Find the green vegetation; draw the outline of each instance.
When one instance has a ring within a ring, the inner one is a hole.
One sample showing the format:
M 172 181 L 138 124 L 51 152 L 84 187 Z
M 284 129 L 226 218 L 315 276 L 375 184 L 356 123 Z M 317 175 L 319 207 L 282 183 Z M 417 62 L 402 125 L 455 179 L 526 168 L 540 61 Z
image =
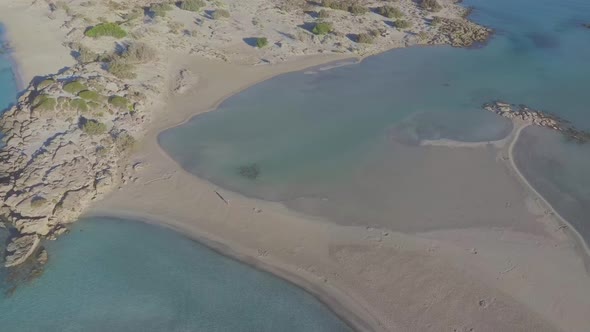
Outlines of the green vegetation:
M 224 18 L 229 18 L 230 16 L 230 12 L 224 9 L 216 9 L 211 15 L 212 18 L 216 20 Z
M 85 100 L 81 99 L 73 99 L 69 101 L 69 107 L 72 109 L 74 109 L 80 112 L 86 112 L 89 110 L 88 105 Z
M 395 23 L 395 27 L 399 29 L 407 29 L 411 27 L 412 26 L 411 22 L 404 20 L 396 20 Z
M 110 104 L 114 107 L 120 110 L 129 110 L 130 104 L 129 100 L 127 98 L 119 96 L 112 96 L 109 100 L 109 104 Z
M 43 197 L 37 196 L 35 197 L 33 197 L 30 202 L 30 206 L 33 208 L 38 208 L 46 204 L 48 200 Z
M 55 83 L 55 80 L 51 78 L 41 81 L 37 86 L 37 90 L 41 90 Z
M 357 14 L 359 15 L 367 13 L 368 9 L 364 6 L 360 4 L 357 0 L 321 0 L 321 6 L 337 10 L 347 11 L 353 14 Z
M 258 164 L 254 163 L 253 164 L 240 166 L 238 169 L 238 174 L 248 179 L 253 180 L 258 178 L 260 174 L 260 168 Z
M 114 23 L 102 23 L 86 30 L 85 35 L 89 37 L 96 38 L 107 36 L 113 37 L 118 39 L 126 37 L 127 35 L 126 31 L 121 28 L 118 24 Z
M 85 119 L 85 121 L 83 121 L 82 127 L 81 129 L 86 133 L 91 136 L 104 134 L 106 132 L 107 128 L 105 124 L 100 122 L 96 120 L 89 120 Z
M 404 14 L 397 8 L 390 6 L 381 6 L 383 7 L 378 7 L 376 10 L 377 13 L 385 17 L 390 18 L 394 18 L 398 19 L 404 16 Z
M 116 59 L 110 62 L 108 69 L 108 72 L 120 79 L 133 79 L 137 76 L 134 70 L 134 66 L 119 59 Z
M 94 101 L 100 101 L 102 98 L 102 96 L 98 93 L 96 91 L 86 90 L 85 91 L 81 91 L 78 95 L 80 97 L 85 100 Z
M 56 99 L 43 94 L 36 97 L 33 102 L 33 108 L 36 110 L 54 110 L 57 104 L 57 100 Z
M 423 41 L 427 39 L 428 39 L 428 34 L 424 31 L 420 31 L 418 35 L 421 40 Z
M 320 22 L 316 23 L 311 32 L 317 35 L 324 35 L 329 33 L 332 32 L 333 28 L 331 23 L 329 22 Z
M 256 39 L 256 45 L 258 48 L 262 48 L 268 45 L 268 41 L 266 37 L 260 37 Z
M 128 151 L 132 149 L 133 149 L 136 144 L 136 142 L 135 138 L 125 131 L 121 131 L 115 138 L 114 136 L 114 142 L 119 151 Z
M 167 14 L 167 12 L 173 9 L 172 6 L 167 3 L 156 3 L 158 4 L 153 4 L 149 7 L 149 11 L 153 16 L 160 17 L 165 17 Z
M 440 11 L 442 8 L 442 6 L 436 1 L 438 0 L 421 0 L 420 2 L 420 6 L 424 9 L 434 12 Z
M 362 15 L 367 13 L 369 9 L 359 4 L 352 4 L 348 7 L 348 11 L 353 14 L 356 15 Z
M 202 7 L 206 5 L 204 1 L 202 0 L 184 0 L 186 1 L 181 1 L 179 4 L 179 8 L 183 9 L 184 10 L 196 12 L 200 11 Z
M 361 43 L 370 44 L 374 42 L 374 37 L 372 34 L 368 33 L 361 33 L 357 35 L 357 40 L 356 38 L 357 43 Z
M 76 95 L 80 92 L 88 89 L 87 88 L 87 87 L 79 81 L 75 80 L 68 83 L 63 86 L 63 90 L 71 94 Z

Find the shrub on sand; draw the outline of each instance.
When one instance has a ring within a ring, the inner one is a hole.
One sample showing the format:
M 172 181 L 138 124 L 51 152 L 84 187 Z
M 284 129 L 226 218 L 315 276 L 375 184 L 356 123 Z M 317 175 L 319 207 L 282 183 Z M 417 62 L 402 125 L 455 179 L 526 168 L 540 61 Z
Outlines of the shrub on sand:
M 181 1 L 179 4 L 179 8 L 183 9 L 184 10 L 196 12 L 200 11 L 202 7 L 206 5 L 204 1 L 202 0 L 184 0 L 186 1 Z
M 390 6 L 383 6 L 376 9 L 376 12 L 381 15 L 388 18 L 394 18 L 398 19 L 404 16 L 404 14 L 397 8 Z
M 374 40 L 374 36 L 369 33 L 362 33 L 358 34 L 356 39 L 357 43 L 371 44 Z
M 443 8 L 442 7 L 437 1 L 438 0 L 421 0 L 420 5 L 422 8 L 430 11 L 435 12 L 439 11 Z
M 258 48 L 262 48 L 268 45 L 268 41 L 266 37 L 260 37 L 256 39 L 256 45 Z
M 118 59 L 114 59 L 109 65 L 108 68 L 108 72 L 118 78 L 123 79 L 133 79 L 137 76 L 133 69 L 135 69 L 133 65 Z
M 412 26 L 411 22 L 404 20 L 396 20 L 395 23 L 396 28 L 401 29 L 407 29 L 411 27 Z
M 149 11 L 153 16 L 160 17 L 165 17 L 167 14 L 167 12 L 173 9 L 172 6 L 167 3 L 155 3 L 157 4 L 153 4 L 149 7 Z
M 128 99 L 124 97 L 118 96 L 112 96 L 109 100 L 109 104 L 110 104 L 114 107 L 120 110 L 128 110 L 130 104 Z
M 230 16 L 230 12 L 224 9 L 216 9 L 211 15 L 211 17 L 215 20 L 221 19 L 224 18 L 229 18 Z
M 85 35 L 89 37 L 96 38 L 107 36 L 113 37 L 118 39 L 126 37 L 127 35 L 126 31 L 121 28 L 118 24 L 114 23 L 102 23 L 86 30 Z
M 312 32 L 313 33 L 317 35 L 324 35 L 329 33 L 332 32 L 333 28 L 331 23 L 329 22 L 319 22 L 313 27 Z
M 82 125 L 82 130 L 86 133 L 91 136 L 104 134 L 106 132 L 107 128 L 105 124 L 100 122 L 96 120 L 86 120 Z

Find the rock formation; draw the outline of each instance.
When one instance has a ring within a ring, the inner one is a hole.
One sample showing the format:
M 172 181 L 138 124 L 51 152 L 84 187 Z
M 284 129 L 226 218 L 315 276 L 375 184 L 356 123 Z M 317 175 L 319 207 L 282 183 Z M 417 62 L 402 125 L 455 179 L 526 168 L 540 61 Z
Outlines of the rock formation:
M 75 221 L 91 202 L 107 192 L 121 180 L 121 157 L 133 144 L 134 138 L 144 127 L 143 123 L 149 119 L 143 112 L 145 99 L 140 92 L 134 90 L 118 79 L 94 72 L 91 67 L 76 68 L 31 84 L 18 100 L 17 104 L 5 113 L 0 120 L 0 128 L 4 134 L 2 148 L 0 152 L 0 214 L 4 223 L 17 235 L 12 237 L 6 249 L 6 266 L 14 266 L 23 262 L 37 250 L 40 237 L 55 237 L 66 230 L 63 224 Z
M 478 25 L 465 19 L 452 19 L 440 17 L 437 17 L 432 21 L 439 26 L 438 32 L 432 40 L 431 44 L 449 44 L 455 47 L 469 47 L 476 43 L 486 42 L 492 33 L 491 29 Z
M 584 143 L 590 140 L 590 133 L 575 128 L 567 121 L 555 115 L 532 109 L 524 105 L 515 105 L 499 101 L 483 104 L 484 109 L 504 117 L 511 119 L 520 119 L 541 127 L 546 127 L 562 133 L 569 139 L 580 143 Z

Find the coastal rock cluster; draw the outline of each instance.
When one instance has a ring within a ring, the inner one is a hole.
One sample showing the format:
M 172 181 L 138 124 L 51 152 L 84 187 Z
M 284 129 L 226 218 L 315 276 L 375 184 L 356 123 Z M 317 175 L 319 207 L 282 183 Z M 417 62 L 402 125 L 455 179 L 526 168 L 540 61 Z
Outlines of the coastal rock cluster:
M 504 117 L 511 119 L 519 119 L 541 127 L 545 127 L 562 133 L 569 139 L 580 143 L 584 143 L 590 141 L 590 132 L 578 130 L 567 121 L 557 116 L 544 112 L 532 109 L 524 105 L 515 105 L 499 101 L 483 104 L 484 109 Z
M 54 237 L 66 231 L 63 224 L 75 221 L 90 203 L 113 188 L 121 179 L 121 157 L 133 146 L 134 137 L 148 119 L 142 112 L 144 99 L 142 94 L 132 89 L 121 81 L 98 73 L 89 68 L 77 67 L 33 83 L 23 92 L 16 105 L 2 115 L 0 125 L 3 135 L 0 156 L 0 219 L 13 234 L 6 248 L 5 266 L 14 266 L 22 263 L 31 256 L 42 253 L 39 246 L 41 237 Z
M 449 44 L 455 47 L 469 47 L 476 43 L 486 42 L 492 33 L 491 29 L 475 24 L 474 23 L 464 19 L 455 19 L 436 17 L 434 20 L 439 26 L 438 32 L 432 40 L 431 43 L 436 44 Z

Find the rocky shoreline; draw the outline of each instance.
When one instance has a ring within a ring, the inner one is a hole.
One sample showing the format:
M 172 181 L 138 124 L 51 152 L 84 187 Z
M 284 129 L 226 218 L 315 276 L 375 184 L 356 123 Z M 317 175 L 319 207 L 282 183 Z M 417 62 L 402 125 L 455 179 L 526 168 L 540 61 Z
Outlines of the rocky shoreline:
M 581 144 L 590 141 L 590 132 L 577 129 L 567 121 L 555 115 L 541 111 L 532 109 L 525 105 L 517 105 L 495 100 L 494 102 L 484 104 L 482 107 L 486 110 L 509 119 L 519 119 L 530 123 L 537 126 L 544 127 L 560 132 L 569 140 L 571 140 Z
M 0 152 L 0 192 L 2 220 L 12 235 L 6 248 L 5 267 L 20 265 L 30 257 L 43 252 L 38 250 L 41 238 L 55 238 L 66 231 L 65 224 L 75 221 L 90 203 L 107 193 L 124 180 L 122 176 L 124 159 L 149 118 L 146 108 L 145 94 L 117 79 L 93 70 L 88 66 L 79 66 L 34 82 L 23 92 L 16 105 L 4 114 L 0 120 L 4 146 Z

